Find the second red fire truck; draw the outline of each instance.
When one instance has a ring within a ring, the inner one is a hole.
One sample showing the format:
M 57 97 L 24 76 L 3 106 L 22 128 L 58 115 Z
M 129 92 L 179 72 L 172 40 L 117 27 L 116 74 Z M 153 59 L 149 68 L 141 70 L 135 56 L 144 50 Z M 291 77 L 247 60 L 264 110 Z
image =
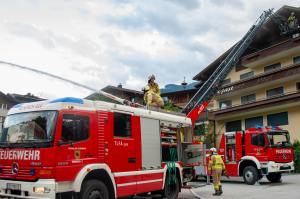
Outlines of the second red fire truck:
M 293 151 L 290 141 L 289 132 L 277 126 L 264 127 L 262 126 L 255 126 L 246 131 L 236 132 L 226 132 L 222 134 L 220 141 L 218 154 L 221 155 L 226 166 L 227 172 L 230 177 L 237 177 L 242 176 L 246 183 L 252 185 L 264 176 L 271 182 L 278 182 L 281 178 L 282 173 L 294 170 Z M 211 174 L 207 172 L 207 166 L 195 166 L 195 176 L 206 176 Z

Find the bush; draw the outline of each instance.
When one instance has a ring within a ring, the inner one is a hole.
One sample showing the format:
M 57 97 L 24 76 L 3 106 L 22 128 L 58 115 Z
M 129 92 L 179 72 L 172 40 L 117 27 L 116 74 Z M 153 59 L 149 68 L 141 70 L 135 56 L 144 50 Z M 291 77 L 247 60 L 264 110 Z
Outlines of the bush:
M 178 112 L 182 111 L 177 107 L 173 106 L 172 104 L 168 102 L 164 102 L 164 109 L 172 111 Z
M 300 144 L 299 140 L 294 140 L 294 144 L 293 142 L 292 147 L 294 151 L 294 159 L 295 171 L 294 169 L 293 173 L 300 173 Z
M 298 147 L 294 152 L 294 161 L 295 171 L 294 169 L 293 173 L 300 173 L 300 147 Z

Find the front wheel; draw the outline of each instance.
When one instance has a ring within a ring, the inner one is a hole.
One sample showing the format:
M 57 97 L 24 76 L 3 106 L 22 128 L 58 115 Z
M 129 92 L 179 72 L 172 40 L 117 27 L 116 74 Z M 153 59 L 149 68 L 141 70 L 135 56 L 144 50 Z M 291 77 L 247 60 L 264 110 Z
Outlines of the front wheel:
M 82 199 L 109 199 L 109 194 L 106 185 L 102 182 L 98 180 L 89 180 L 84 182 L 81 189 L 79 198 Z
M 281 178 L 281 173 L 271 173 L 273 174 L 268 174 L 266 177 L 270 182 L 275 183 L 273 182 L 278 182 Z
M 252 166 L 248 166 L 244 168 L 243 173 L 243 178 L 244 180 L 247 184 L 252 185 L 257 181 L 258 181 L 259 177 L 259 176 L 258 172 L 256 168 Z
M 173 199 L 177 199 L 178 198 L 179 190 L 179 182 L 177 178 L 174 174 L 171 174 L 171 179 L 176 179 L 176 184 L 174 180 L 169 184 L 169 175 L 167 172 L 166 176 L 164 188 L 165 189 L 161 190 L 161 198 Z

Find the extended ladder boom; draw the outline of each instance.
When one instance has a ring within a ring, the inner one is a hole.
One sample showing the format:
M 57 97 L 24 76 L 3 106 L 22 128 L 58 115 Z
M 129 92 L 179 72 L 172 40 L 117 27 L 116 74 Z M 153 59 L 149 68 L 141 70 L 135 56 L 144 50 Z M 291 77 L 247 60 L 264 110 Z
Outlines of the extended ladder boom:
M 202 86 L 188 103 L 181 112 L 185 112 L 188 117 L 192 119 L 193 124 L 199 116 L 213 98 L 223 84 L 225 79 L 228 75 L 232 69 L 237 63 L 242 54 L 246 49 L 262 25 L 267 19 L 271 14 L 272 16 L 273 8 L 263 12 L 262 14 L 246 34 L 235 46 L 214 72 L 209 78 Z

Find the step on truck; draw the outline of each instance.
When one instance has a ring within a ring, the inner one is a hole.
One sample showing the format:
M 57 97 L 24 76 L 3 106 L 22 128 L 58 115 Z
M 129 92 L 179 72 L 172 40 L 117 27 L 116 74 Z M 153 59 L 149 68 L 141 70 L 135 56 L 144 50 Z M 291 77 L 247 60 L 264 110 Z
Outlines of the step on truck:
M 287 172 L 294 170 L 293 151 L 291 146 L 289 132 L 278 126 L 271 126 L 267 127 L 259 126 L 255 126 L 246 131 L 236 132 L 224 132 L 220 140 L 218 153 L 222 158 L 225 164 L 227 172 L 230 177 L 242 177 L 247 184 L 253 185 L 264 176 L 271 182 L 277 182 L 281 180 L 281 174 Z M 207 165 L 196 167 L 196 173 L 194 177 L 211 175 L 211 173 L 207 172 Z M 207 163 L 209 158 L 207 154 Z
M 5 121 L 0 139 L 0 197 L 29 198 L 77 198 L 81 199 L 94 198 L 112 199 L 124 196 L 132 196 L 146 193 L 161 194 L 161 198 L 176 199 L 185 181 L 189 181 L 193 176 L 193 168 L 181 166 L 195 163 L 187 155 L 186 149 L 188 145 L 193 146 L 193 136 L 191 119 L 181 114 L 177 115 L 169 111 L 149 110 L 150 106 L 138 108 L 99 101 L 92 101 L 75 98 L 62 98 L 55 100 L 49 100 L 31 103 L 19 104 L 11 108 Z

